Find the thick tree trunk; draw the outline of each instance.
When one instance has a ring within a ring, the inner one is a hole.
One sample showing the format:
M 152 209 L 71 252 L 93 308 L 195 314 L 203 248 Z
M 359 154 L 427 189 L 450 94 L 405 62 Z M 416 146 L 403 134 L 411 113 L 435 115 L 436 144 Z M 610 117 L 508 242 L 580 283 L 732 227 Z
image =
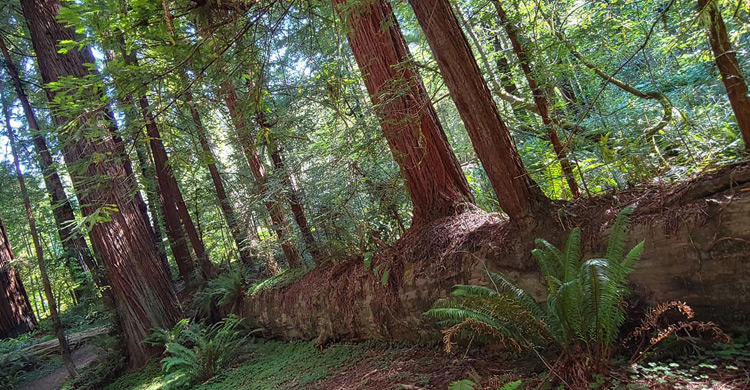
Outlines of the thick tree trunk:
M 448 215 L 453 215 L 470 208 L 473 200 L 468 184 L 451 148 L 421 79 L 414 67 L 407 45 L 390 5 L 384 0 L 379 0 L 362 4 L 347 0 L 333 0 L 334 7 L 348 27 L 348 39 L 376 112 L 379 122 L 394 158 L 399 165 L 405 178 L 413 206 L 413 217 L 412 226 L 417 226 Z
M 7 134 L 14 162 L 15 171 L 21 192 L 28 221 L 33 244 L 46 298 L 50 304 L 50 315 L 53 325 L 54 332 L 59 342 L 59 347 L 63 362 L 72 378 L 77 377 L 77 371 L 71 357 L 71 352 L 58 311 L 45 263 L 44 255 L 38 232 L 34 215 L 20 163 L 19 155 L 10 119 L 10 111 L 4 94 L 0 89 L 0 100 L 7 130 Z M 76 295 L 72 294 L 74 300 Z
M 35 149 L 44 179 L 45 187 L 51 203 L 53 215 L 62 246 L 67 256 L 74 258 L 82 267 L 90 271 L 95 281 L 100 288 L 106 287 L 106 282 L 97 265 L 82 234 L 75 229 L 75 215 L 71 203 L 66 194 L 45 139 L 41 132 L 34 112 L 22 84 L 17 70 L 3 39 L 0 37 L 0 50 L 3 54 L 5 66 L 12 80 L 17 95 L 20 101 L 30 130 L 31 130 Z M 110 301 L 111 297 L 107 298 L 108 293 L 102 289 L 106 303 Z
M 140 95 L 137 100 L 143 117 L 156 171 L 156 175 L 165 210 L 165 220 L 166 214 L 177 213 L 171 217 L 170 222 L 179 224 L 172 229 L 184 228 L 200 266 L 201 274 L 205 281 L 213 276 L 213 266 L 209 259 L 202 241 L 195 227 L 169 162 L 169 158 L 162 140 L 159 128 L 151 111 L 149 102 L 145 95 Z M 122 53 L 125 64 L 129 66 L 139 66 L 135 52 L 126 52 L 122 41 Z M 183 278 L 187 283 L 192 277 L 192 260 L 187 264 L 183 264 L 180 270 Z M 191 272 L 183 275 L 183 266 L 185 272 Z M 175 221 L 171 220 L 176 217 Z
M 11 263 L 14 259 L 13 254 L 4 223 L 0 215 L 0 339 L 7 338 L 13 338 L 25 333 L 29 332 L 35 329 L 37 325 L 28 297 L 20 276 Z
M 522 163 L 509 131 L 501 117 L 462 30 L 448 0 L 409 0 L 412 7 L 429 43 L 450 93 L 462 118 L 476 152 L 489 178 L 498 197 L 501 208 L 515 221 L 521 222 L 531 215 L 535 210 L 547 206 L 549 201 L 531 178 Z
M 250 125 L 239 108 L 235 89 L 230 80 L 226 80 L 220 85 L 224 99 L 237 133 L 246 158 L 255 179 L 258 191 L 269 213 L 279 240 L 288 263 L 291 268 L 304 268 L 304 263 L 294 243 L 290 242 L 291 232 L 282 208 L 278 202 L 268 198 L 266 169 L 260 158 L 250 133 Z
M 439 298 L 448 296 L 455 284 L 487 284 L 487 270 L 502 272 L 538 298 L 543 300 L 544 283 L 530 254 L 535 238 L 542 237 L 559 246 L 563 245 L 570 229 L 575 226 L 582 226 L 584 241 L 584 259 L 599 256 L 606 250 L 607 232 L 606 225 L 611 223 L 619 208 L 632 203 L 638 207 L 629 231 L 628 246 L 646 239 L 643 257 L 630 278 L 635 296 L 633 310 L 643 311 L 644 306 L 671 300 L 683 300 L 693 307 L 701 320 L 712 320 L 727 330 L 748 328 L 750 314 L 750 194 L 738 189 L 750 185 L 750 165 L 728 167 L 715 175 L 708 175 L 690 183 L 581 201 L 567 210 L 574 220 L 559 219 L 555 212 L 547 216 L 548 223 L 532 230 L 507 222 L 497 214 L 468 213 L 442 219 L 409 232 L 389 250 L 376 255 L 369 270 L 363 266 L 361 257 L 314 269 L 299 281 L 283 288 L 261 292 L 246 298 L 241 315 L 274 336 L 289 339 L 316 339 L 323 344 L 330 340 L 350 340 L 373 339 L 395 341 L 437 341 L 441 335 L 435 322 L 422 314 Z M 389 271 L 386 285 L 382 283 L 384 269 Z
M 728 95 L 729 100 L 743 138 L 746 150 L 750 152 L 750 95 L 748 95 L 748 86 L 741 69 L 727 32 L 721 13 L 716 0 L 698 0 L 699 13 L 706 12 L 709 20 L 708 26 L 709 40 L 716 62 Z
M 253 253 L 251 249 L 251 244 L 248 240 L 246 230 L 242 228 L 241 223 L 228 196 L 221 176 L 216 163 L 217 160 L 209 144 L 206 131 L 190 90 L 186 90 L 184 94 L 185 102 L 188 106 L 199 140 L 202 150 L 209 162 L 207 164 L 219 205 L 234 241 L 238 249 L 240 261 L 251 269 L 255 268 Z
M 95 161 L 94 157 L 121 155 L 117 145 L 110 135 L 103 131 L 95 138 L 73 137 L 70 129 L 59 133 L 64 155 L 85 216 L 99 219 L 91 228 L 90 236 L 94 247 L 100 255 L 108 274 L 127 348 L 131 366 L 139 366 L 152 356 L 160 352 L 159 348 L 149 347 L 141 343 L 154 327 L 170 327 L 179 319 L 181 311 L 173 289 L 161 265 L 149 227 L 132 196 L 136 188 L 134 178 L 126 173 L 124 164 L 107 157 Z M 63 54 L 58 51 L 59 41 L 75 39 L 74 31 L 59 24 L 55 19 L 62 5 L 56 0 L 22 0 L 21 5 L 28 24 L 42 80 L 46 84 L 58 81 L 62 77 L 85 77 L 91 75 L 84 65 L 85 55 L 75 49 Z M 55 123 L 62 128 L 72 121 L 91 119 L 88 124 L 96 124 L 95 118 L 69 117 L 65 113 L 54 110 Z M 56 93 L 48 89 L 48 99 L 53 103 Z M 101 100 L 91 90 L 91 101 Z
M 517 28 L 509 19 L 505 11 L 499 1 L 493 1 L 499 17 L 500 21 L 504 28 L 519 62 L 533 96 L 533 98 L 546 129 L 548 138 L 552 145 L 571 193 L 575 198 L 580 197 L 581 194 L 565 149 L 560 140 L 550 113 L 550 105 L 544 91 L 538 83 L 531 67 L 531 63 L 526 50 L 523 46 L 519 38 Z

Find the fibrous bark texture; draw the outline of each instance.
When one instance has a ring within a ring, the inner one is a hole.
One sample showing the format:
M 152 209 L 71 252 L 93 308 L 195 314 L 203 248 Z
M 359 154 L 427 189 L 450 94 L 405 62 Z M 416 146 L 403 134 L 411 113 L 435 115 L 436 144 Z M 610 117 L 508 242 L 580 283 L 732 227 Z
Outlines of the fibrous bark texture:
M 716 63 L 728 94 L 729 100 L 743 138 L 746 150 L 750 151 L 750 98 L 746 81 L 742 73 L 735 51 L 732 46 L 729 36 L 716 0 L 698 0 L 699 13 L 705 12 L 708 18 L 708 27 L 709 39 Z
M 475 150 L 488 176 L 497 195 L 501 207 L 514 221 L 521 221 L 532 214 L 534 210 L 548 204 L 548 200 L 530 177 L 522 163 L 509 131 L 501 117 L 462 30 L 448 0 L 409 0 L 435 57 L 448 89 L 468 132 Z
M 362 74 L 381 127 L 394 157 L 404 175 L 414 208 L 412 227 L 465 210 L 473 201 L 467 182 L 451 148 L 421 79 L 414 66 L 405 40 L 388 1 L 380 0 L 363 3 L 346 0 L 333 0 L 334 6 L 348 27 L 348 40 Z
M 25 289 L 20 276 L 10 262 L 14 260 L 13 254 L 2 217 L 0 217 L 0 339 L 16 337 L 32 330 L 36 327 L 36 321 Z
M 682 299 L 695 308 L 699 318 L 715 321 L 725 329 L 746 328 L 750 313 L 750 217 L 750 194 L 738 190 L 750 184 L 750 165 L 731 167 L 693 182 L 665 188 L 656 188 L 582 200 L 566 206 L 568 218 L 560 219 L 557 213 L 550 213 L 547 223 L 530 231 L 509 222 L 497 214 L 466 213 L 444 218 L 409 232 L 389 250 L 376 255 L 370 268 L 366 269 L 360 257 L 313 270 L 299 281 L 284 288 L 259 292 L 245 300 L 242 315 L 275 336 L 291 339 L 345 340 L 368 339 L 411 341 L 437 340 L 440 334 L 434 321 L 422 315 L 439 298 L 449 295 L 455 284 L 485 284 L 487 270 L 500 271 L 539 298 L 543 298 L 543 281 L 530 254 L 535 238 L 542 237 L 559 246 L 563 245 L 568 232 L 574 226 L 582 226 L 584 241 L 584 259 L 605 253 L 608 229 L 619 209 L 632 204 L 637 208 L 629 233 L 628 246 L 646 239 L 643 258 L 630 278 L 639 305 Z
M 98 217 L 90 232 L 92 244 L 101 257 L 108 275 L 130 359 L 131 366 L 140 366 L 150 357 L 159 352 L 158 348 L 148 347 L 141 343 L 154 327 L 171 327 L 179 318 L 181 311 L 174 292 L 156 251 L 148 223 L 134 200 L 135 186 L 134 178 L 128 174 L 122 161 L 114 160 L 110 156 L 121 156 L 121 151 L 109 131 L 100 130 L 95 137 L 75 136 L 77 125 L 96 126 L 98 119 L 106 121 L 110 118 L 93 118 L 91 113 L 83 113 L 74 119 L 58 109 L 53 110 L 55 122 L 60 128 L 59 137 L 74 186 L 81 202 L 83 216 Z M 64 77 L 88 77 L 90 71 L 84 66 L 86 55 L 76 49 L 63 54 L 58 51 L 59 41 L 75 39 L 74 31 L 59 24 L 55 19 L 62 5 L 56 0 L 23 0 L 21 3 L 24 15 L 27 19 L 40 74 L 47 85 Z M 55 100 L 56 92 L 48 89 L 47 94 L 51 102 Z M 92 102 L 100 98 L 91 91 Z

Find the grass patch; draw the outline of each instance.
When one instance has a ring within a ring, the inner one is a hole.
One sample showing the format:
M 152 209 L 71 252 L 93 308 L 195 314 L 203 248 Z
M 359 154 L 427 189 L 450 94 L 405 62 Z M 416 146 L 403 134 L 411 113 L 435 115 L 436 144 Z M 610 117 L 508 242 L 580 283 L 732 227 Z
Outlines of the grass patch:
M 317 349 L 312 342 L 299 342 L 289 343 L 273 341 L 259 343 L 253 350 L 251 358 L 233 369 L 222 372 L 208 382 L 192 387 L 193 390 L 228 390 L 305 389 L 310 384 L 340 372 L 358 360 L 370 346 L 368 343 L 354 344 L 336 344 L 322 351 Z M 154 390 L 169 389 L 169 384 L 164 382 L 164 375 L 158 362 L 153 361 L 139 371 L 123 375 L 103 390 Z
M 248 293 L 251 296 L 266 290 L 279 289 L 287 286 L 299 280 L 307 274 L 312 268 L 296 268 L 294 269 L 288 269 L 283 271 L 279 274 L 270 278 L 264 280 L 250 287 Z

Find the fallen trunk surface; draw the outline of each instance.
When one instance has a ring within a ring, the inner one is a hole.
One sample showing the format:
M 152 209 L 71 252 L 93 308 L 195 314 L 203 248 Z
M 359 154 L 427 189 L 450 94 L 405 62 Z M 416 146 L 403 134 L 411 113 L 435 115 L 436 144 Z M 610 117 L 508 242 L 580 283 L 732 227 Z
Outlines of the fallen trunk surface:
M 245 298 L 241 314 L 274 336 L 286 339 L 315 339 L 321 346 L 329 341 L 368 339 L 421 342 L 439 339 L 435 321 L 422 315 L 436 299 L 448 295 L 456 283 L 484 283 L 487 270 L 500 271 L 540 298 L 542 290 L 541 277 L 530 254 L 535 238 L 541 237 L 561 246 L 571 227 L 582 226 L 585 258 L 603 254 L 608 226 L 621 208 L 633 204 L 636 208 L 629 234 L 629 246 L 645 238 L 646 244 L 642 260 L 630 278 L 636 295 L 632 303 L 640 307 L 674 299 L 684 300 L 695 309 L 700 319 L 714 321 L 726 329 L 747 328 L 746 321 L 750 316 L 750 165 L 745 163 L 726 167 L 684 183 L 667 186 L 654 186 L 562 204 L 556 213 L 538 218 L 538 226 L 524 229 L 510 223 L 502 215 L 469 212 L 435 221 L 407 234 L 392 247 L 377 254 L 367 269 L 361 256 L 312 270 L 298 281 L 281 288 L 261 291 Z

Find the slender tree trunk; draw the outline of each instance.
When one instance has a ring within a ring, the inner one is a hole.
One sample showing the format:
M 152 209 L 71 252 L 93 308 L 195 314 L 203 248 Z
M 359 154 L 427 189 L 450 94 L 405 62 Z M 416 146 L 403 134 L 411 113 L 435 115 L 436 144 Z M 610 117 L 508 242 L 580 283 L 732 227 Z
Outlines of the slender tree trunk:
M 519 222 L 531 216 L 535 209 L 547 205 L 549 201 L 531 178 L 523 165 L 512 139 L 509 130 L 501 118 L 490 92 L 448 0 L 410 0 L 411 5 L 430 45 L 450 93 L 462 118 L 478 156 L 484 167 L 498 197 L 500 205 L 510 218 Z
M 0 89 L 0 103 L 2 107 L 8 137 L 14 161 L 14 165 L 23 200 L 38 264 L 45 294 L 49 303 L 50 313 L 55 335 L 57 337 L 63 362 L 72 378 L 77 377 L 77 372 L 71 357 L 71 352 L 58 311 L 45 263 L 43 250 L 41 244 L 24 177 L 21 169 L 19 155 L 12 126 L 10 120 L 10 114 L 4 93 Z
M 264 199 L 264 203 L 269 213 L 276 232 L 286 258 L 291 268 L 301 268 L 305 265 L 294 243 L 290 242 L 291 232 L 282 208 L 278 202 L 268 198 L 266 169 L 260 158 L 250 133 L 250 125 L 244 117 L 239 107 L 235 89 L 230 80 L 225 80 L 221 85 L 222 93 L 231 118 L 235 127 L 246 158 L 254 175 L 260 196 Z
M 306 246 L 316 265 L 319 265 L 320 257 L 317 244 L 315 240 L 305 214 L 302 202 L 297 192 L 294 187 L 289 173 L 285 165 L 283 154 L 283 146 L 273 139 L 273 135 L 269 135 L 268 151 L 274 167 L 275 174 L 280 175 L 281 181 L 286 191 L 290 206 L 296 223 L 299 228 Z M 270 133 L 270 129 L 273 125 L 268 121 L 264 112 L 264 108 L 260 107 L 260 102 L 256 102 L 256 123 L 261 127 L 262 131 Z
M 155 179 L 155 172 L 147 151 L 145 145 L 134 138 L 135 149 L 146 195 L 147 205 L 147 210 L 151 217 L 152 229 L 157 250 L 163 267 L 167 275 L 171 275 L 171 268 L 166 253 L 166 249 L 163 240 L 163 233 L 161 220 L 163 215 L 163 210 L 159 207 L 161 204 Z M 183 239 L 183 246 L 186 244 Z
M 721 13 L 716 0 L 698 0 L 699 13 L 706 12 L 709 19 L 708 28 L 709 40 L 716 62 L 728 95 L 729 100 L 743 138 L 746 151 L 750 151 L 750 97 L 748 93 L 748 86 L 741 69 L 727 32 Z
M 206 131 L 190 90 L 186 90 L 184 94 L 185 102 L 188 106 L 199 140 L 201 147 L 209 162 L 207 166 L 214 186 L 217 199 L 234 241 L 238 249 L 241 262 L 251 269 L 255 269 L 254 258 L 250 243 L 248 240 L 246 231 L 242 228 L 240 220 L 237 216 L 225 189 L 224 184 L 215 161 L 217 160 L 209 144 Z
M 199 263 L 203 279 L 207 280 L 213 276 L 213 268 L 202 241 L 195 227 L 169 162 L 169 158 L 162 140 L 159 128 L 151 111 L 149 102 L 145 95 L 140 95 L 137 100 L 143 116 L 155 167 L 157 180 L 164 204 L 165 212 L 176 212 L 177 220 L 181 224 L 180 229 L 184 227 L 194 252 Z M 126 52 L 122 41 L 122 55 L 127 66 L 139 66 L 135 52 Z
M 413 205 L 413 217 L 412 226 L 417 226 L 445 216 L 452 215 L 471 207 L 473 200 L 468 184 L 451 148 L 421 79 L 413 65 L 408 47 L 390 6 L 385 0 L 378 0 L 349 8 L 350 4 L 361 4 L 350 0 L 333 0 L 334 7 L 348 26 L 348 40 L 362 74 L 380 124 L 391 151 L 405 178 Z
M 62 185 L 62 181 L 56 170 L 52 156 L 48 149 L 45 138 L 41 133 L 36 117 L 22 84 L 17 70 L 6 46 L 4 40 L 0 38 L 0 46 L 5 62 L 5 66 L 12 80 L 17 95 L 20 101 L 30 130 L 32 134 L 34 145 L 42 171 L 47 192 L 52 204 L 53 215 L 64 251 L 69 256 L 77 259 L 81 266 L 89 269 L 96 280 L 98 267 L 82 234 L 74 229 L 75 223 L 75 214 Z M 104 287 L 100 282 L 98 287 Z
M 546 129 L 547 135 L 549 140 L 552 144 L 563 173 L 573 197 L 578 198 L 581 194 L 565 149 L 560 140 L 557 133 L 554 122 L 550 115 L 550 106 L 544 91 L 538 83 L 531 67 L 531 63 L 527 53 L 519 38 L 517 29 L 514 24 L 510 21 L 506 13 L 498 1 L 493 1 L 498 14 L 500 21 L 504 28 L 519 62 L 533 96 L 534 100 Z
M 92 226 L 90 236 L 95 249 L 100 254 L 108 274 L 132 367 L 140 366 L 161 350 L 142 344 L 143 339 L 156 327 L 169 328 L 179 319 L 181 310 L 168 276 L 161 265 L 149 227 L 132 196 L 136 188 L 134 178 L 127 174 L 124 164 L 109 157 L 93 160 L 95 156 L 119 156 L 118 147 L 112 137 L 104 132 L 95 137 L 72 137 L 71 132 L 76 132 L 74 127 L 59 133 L 72 180 L 81 201 L 83 214 L 88 217 L 105 216 Z M 59 24 L 56 18 L 62 5 L 56 0 L 21 0 L 22 10 L 28 22 L 32 41 L 43 82 L 49 84 L 67 76 L 80 77 L 90 76 L 90 72 L 84 65 L 85 57 L 79 50 L 71 50 L 64 54 L 58 51 L 59 41 L 75 39 L 74 31 Z M 54 116 L 56 124 L 61 127 L 87 119 L 85 115 L 73 118 L 55 109 Z M 56 93 L 48 89 L 47 94 L 50 102 L 54 102 Z M 91 90 L 91 101 L 99 101 L 100 97 Z M 117 205 L 115 210 L 108 205 Z M 97 124 L 92 120 L 89 124 Z

